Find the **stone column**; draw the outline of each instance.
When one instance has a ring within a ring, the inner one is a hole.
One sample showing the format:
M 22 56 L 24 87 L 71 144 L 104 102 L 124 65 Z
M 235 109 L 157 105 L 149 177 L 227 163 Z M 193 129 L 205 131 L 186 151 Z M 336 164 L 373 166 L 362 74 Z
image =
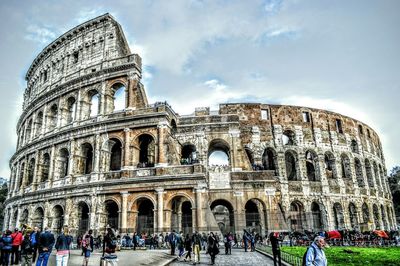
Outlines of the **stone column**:
M 106 90 L 106 82 L 102 82 L 102 84 L 101 89 L 97 92 L 99 92 L 99 99 L 100 103 L 99 106 L 98 115 L 102 115 L 106 114 L 106 94 L 105 96 Z
M 129 128 L 125 128 L 124 131 L 124 138 L 125 136 L 124 143 L 124 160 L 123 169 L 127 169 L 131 168 L 130 155 L 130 134 L 131 130 Z
M 44 104 L 43 113 L 42 126 L 40 130 L 40 133 L 39 137 L 43 135 L 46 131 L 47 127 L 46 128 L 47 124 L 47 107 L 48 109 L 47 103 L 45 106 Z
M 196 222 L 197 228 L 194 228 L 195 230 L 200 231 L 205 231 L 207 227 L 206 222 L 208 222 L 203 219 L 204 214 L 205 214 L 203 210 L 202 193 L 206 191 L 205 190 L 203 187 L 197 187 L 199 188 L 195 188 L 195 198 L 196 218 Z
M 36 149 L 35 156 L 35 161 L 33 177 L 32 190 L 33 191 L 37 190 L 38 180 L 40 178 L 39 173 L 39 169 L 40 169 L 39 165 L 40 165 L 39 151 L 37 150 Z
M 69 156 L 68 171 L 67 176 L 70 176 L 74 174 L 73 169 L 75 168 L 74 165 L 74 161 L 75 151 L 74 153 L 75 145 L 75 139 L 71 138 L 70 141 L 70 151 Z
M 21 176 L 22 179 L 20 192 L 21 194 L 24 193 L 24 190 L 26 186 L 26 178 L 27 174 L 28 162 L 26 156 L 24 159 L 24 163 L 23 176 Z
M 158 233 L 164 232 L 163 231 L 163 199 L 164 189 L 160 187 L 158 188 L 156 188 L 157 196 L 157 217 Z
M 57 120 L 56 127 L 57 129 L 61 127 L 62 126 L 61 124 L 62 122 L 63 108 L 61 108 L 61 104 L 62 102 L 61 98 L 59 98 L 57 110 Z
M 121 194 L 122 201 L 121 202 L 121 233 L 126 233 L 127 231 L 127 205 L 128 197 L 129 195 L 127 191 L 122 191 Z
M 236 153 L 236 148 L 242 146 L 239 144 L 240 138 L 239 140 L 240 134 L 240 130 L 238 129 L 229 129 L 229 133 L 231 137 L 231 153 L 229 156 L 230 160 L 230 164 L 232 171 L 238 171 L 242 170 L 241 159 Z
M 56 155 L 55 146 L 56 145 L 52 145 L 51 148 L 50 159 L 49 172 L 48 183 L 48 187 L 51 187 L 54 179 L 55 160 Z
M 76 106 L 75 107 L 75 113 L 74 122 L 81 120 L 81 103 L 82 105 L 81 100 L 81 90 L 78 90 L 78 93 L 77 98 L 75 102 Z
M 64 225 L 72 226 L 69 223 L 70 214 L 72 210 L 71 209 L 73 202 L 72 204 L 72 200 L 69 196 L 66 200 L 64 215 Z
M 101 141 L 100 134 L 96 134 L 95 137 L 94 157 L 94 164 L 93 173 L 99 173 L 100 171 L 100 165 L 101 157 L 100 159 L 101 149 Z
M 165 122 L 160 122 L 157 127 L 158 129 L 158 159 L 157 166 L 164 166 L 168 165 L 168 164 L 165 152 L 164 143 L 165 131 L 167 127 L 167 123 Z

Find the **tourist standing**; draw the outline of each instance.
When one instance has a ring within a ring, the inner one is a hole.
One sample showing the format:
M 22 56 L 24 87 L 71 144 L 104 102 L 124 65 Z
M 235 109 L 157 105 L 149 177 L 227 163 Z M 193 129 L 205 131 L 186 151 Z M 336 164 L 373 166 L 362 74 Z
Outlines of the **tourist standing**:
M 32 259 L 34 248 L 34 246 L 31 240 L 31 233 L 28 231 L 26 231 L 26 232 L 21 245 L 21 266 L 32 266 Z
M 2 250 L 2 265 L 9 265 L 10 256 L 12 248 L 12 240 L 11 233 L 13 233 L 9 230 L 6 230 L 5 233 L 2 238 L 3 245 Z
M 177 246 L 179 253 L 178 255 L 180 259 L 184 253 L 184 247 L 183 232 L 181 232 L 177 234 Z
M 19 265 L 20 255 L 20 247 L 22 243 L 23 237 L 22 233 L 17 229 L 19 228 L 15 228 L 14 233 L 11 234 L 12 242 L 12 251 L 11 264 L 15 264 Z
M 248 233 L 244 230 L 243 236 L 243 240 L 242 240 L 244 243 L 245 252 L 247 252 L 249 237 L 248 238 Z
M 184 242 L 185 249 L 187 253 L 184 259 L 184 261 L 186 261 L 188 257 L 190 262 L 191 260 L 192 243 L 192 241 L 189 235 L 189 234 L 186 234 L 186 236 Z
M 200 254 L 201 240 L 202 242 L 200 234 L 196 231 L 192 237 L 193 246 L 194 258 L 194 264 L 199 263 L 200 263 Z
M 72 241 L 72 237 L 69 234 L 69 232 L 68 227 L 65 226 L 63 231 L 57 238 L 56 242 L 55 247 L 57 251 L 56 256 L 56 265 L 59 266 L 67 266 L 68 264 L 69 255 L 70 249 L 70 245 Z
M 215 264 L 215 260 L 216 256 L 219 252 L 219 244 L 217 239 L 213 232 L 211 232 L 208 238 L 208 254 L 210 255 L 211 259 L 211 264 L 213 265 Z
M 305 265 L 308 266 L 326 266 L 327 264 L 327 260 L 325 254 L 323 250 L 326 244 L 325 242 L 325 238 L 321 236 L 317 236 L 314 241 L 307 250 L 306 254 L 305 255 Z
M 37 261 L 36 266 L 46 266 L 53 247 L 55 242 L 55 240 L 54 236 L 47 227 L 46 229 L 45 227 L 45 231 L 40 234 L 39 241 L 39 256 Z
M 92 252 L 94 248 L 94 242 L 92 234 L 94 232 L 90 229 L 87 234 L 86 233 L 82 240 L 82 248 L 84 255 L 83 266 L 88 266 L 88 263 Z
M 136 232 L 135 231 L 132 239 L 133 243 L 133 248 L 135 251 L 138 244 L 138 240 L 139 238 Z
M 224 235 L 224 240 L 223 238 L 225 249 L 225 255 L 230 255 L 231 253 L 231 237 L 230 233 L 228 233 Z
M 274 261 L 274 266 L 278 265 L 281 266 L 281 257 L 280 246 L 279 241 L 281 241 L 278 237 L 278 233 L 271 232 L 269 238 L 271 243 L 273 255 Z
M 31 242 L 33 246 L 32 262 L 34 263 L 36 260 L 38 252 L 38 247 L 40 232 L 39 228 L 36 226 L 35 226 L 33 231 L 30 236 Z

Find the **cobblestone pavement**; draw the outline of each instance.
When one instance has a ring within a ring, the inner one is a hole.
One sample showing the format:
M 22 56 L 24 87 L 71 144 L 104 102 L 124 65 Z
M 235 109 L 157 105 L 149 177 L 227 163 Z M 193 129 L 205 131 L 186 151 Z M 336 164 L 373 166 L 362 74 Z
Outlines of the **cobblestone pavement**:
M 215 265 L 224 266 L 237 266 L 246 265 L 269 266 L 273 265 L 273 261 L 268 257 L 264 255 L 257 252 L 244 252 L 244 249 L 232 249 L 232 255 L 225 255 L 224 251 L 221 247 L 220 254 L 216 256 Z M 201 251 L 200 256 L 200 264 L 195 265 L 209 265 L 211 262 L 210 256 L 205 254 L 205 251 Z M 171 266 L 177 266 L 188 265 L 192 263 L 181 261 L 175 261 L 168 265 Z M 194 257 L 192 254 L 192 260 Z
M 155 266 L 162 265 L 166 265 L 170 262 L 176 257 L 169 255 L 169 251 L 165 249 L 166 250 L 135 250 L 137 251 L 129 250 L 123 250 L 116 253 L 118 257 L 118 266 L 125 266 L 148 265 Z M 68 264 L 68 266 L 81 266 L 83 261 L 83 257 L 80 250 L 72 250 Z M 99 266 L 100 264 L 101 253 L 100 250 L 94 252 L 91 257 L 89 261 L 89 266 Z M 48 266 L 56 266 L 55 257 L 55 253 L 53 250 L 53 253 L 49 260 Z

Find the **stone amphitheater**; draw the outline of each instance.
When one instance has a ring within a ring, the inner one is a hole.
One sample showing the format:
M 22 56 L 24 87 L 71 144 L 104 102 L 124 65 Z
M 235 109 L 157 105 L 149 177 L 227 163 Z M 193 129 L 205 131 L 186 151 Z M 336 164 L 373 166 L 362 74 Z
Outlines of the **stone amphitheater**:
M 380 138 L 371 127 L 355 119 L 329 111 L 304 107 L 254 103 L 238 103 L 220 104 L 218 111 L 212 111 L 207 107 L 197 107 L 192 115 L 178 115 L 167 102 L 148 103 L 142 82 L 142 65 L 140 56 L 131 52 L 121 27 L 111 15 L 105 14 L 73 28 L 46 46 L 34 60 L 26 74 L 27 87 L 24 94 L 23 110 L 17 125 L 18 143 L 10 162 L 11 173 L 9 194 L 6 201 L 4 229 L 18 227 L 22 224 L 50 228 L 57 233 L 63 225 L 69 225 L 74 235 L 82 234 L 90 228 L 98 235 L 108 225 L 122 232 L 136 232 L 156 233 L 180 230 L 185 232 L 200 231 L 242 232 L 244 228 L 264 234 L 272 230 L 315 230 L 352 229 L 365 230 L 394 228 L 396 225 Z

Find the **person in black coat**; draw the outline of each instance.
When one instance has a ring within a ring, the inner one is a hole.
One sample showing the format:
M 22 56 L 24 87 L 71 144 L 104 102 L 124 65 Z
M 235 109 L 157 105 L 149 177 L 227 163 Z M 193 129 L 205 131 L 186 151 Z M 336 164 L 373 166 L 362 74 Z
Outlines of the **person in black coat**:
M 280 246 L 279 241 L 283 241 L 278 237 L 279 235 L 279 233 L 277 233 L 271 232 L 269 236 L 272 248 L 273 255 L 274 261 L 274 266 L 278 265 L 281 266 L 281 257 Z
M 211 264 L 213 265 L 215 264 L 215 260 L 216 256 L 219 252 L 219 244 L 217 239 L 213 232 L 211 232 L 208 238 L 208 249 L 207 251 L 209 255 L 210 253 L 211 260 Z
M 184 261 L 186 261 L 188 257 L 190 262 L 191 260 L 192 243 L 191 236 L 190 238 L 189 234 L 186 234 L 185 240 L 184 242 L 184 246 L 187 253 L 184 259 Z

